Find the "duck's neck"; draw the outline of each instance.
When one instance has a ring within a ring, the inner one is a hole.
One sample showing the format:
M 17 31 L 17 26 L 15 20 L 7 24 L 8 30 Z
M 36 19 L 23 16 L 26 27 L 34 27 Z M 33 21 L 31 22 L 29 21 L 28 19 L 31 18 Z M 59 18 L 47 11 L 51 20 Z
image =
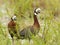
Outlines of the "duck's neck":
M 34 22 L 33 26 L 37 28 L 40 28 L 40 26 L 36 15 L 34 15 Z

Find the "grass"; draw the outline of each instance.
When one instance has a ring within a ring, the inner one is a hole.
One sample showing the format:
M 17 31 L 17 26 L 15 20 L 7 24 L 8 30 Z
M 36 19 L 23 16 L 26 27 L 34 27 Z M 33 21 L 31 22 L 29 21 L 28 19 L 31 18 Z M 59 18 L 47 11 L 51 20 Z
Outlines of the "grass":
M 19 24 L 20 28 L 20 29 L 24 29 L 23 28 L 33 24 L 33 9 L 37 7 L 40 7 L 42 10 L 41 14 L 38 15 L 38 19 L 41 26 L 40 31 L 41 35 L 42 33 L 44 37 L 42 38 L 38 36 L 37 37 L 33 37 L 32 39 L 34 43 L 33 45 L 60 45 L 60 19 L 59 21 L 60 17 L 60 5 L 58 4 L 60 4 L 59 0 L 44 0 L 46 1 L 42 0 L 41 1 L 39 0 L 32 0 L 34 1 L 30 0 L 14 0 L 6 1 L 8 0 L 3 0 L 4 3 L 1 4 L 0 7 L 1 5 L 0 9 L 1 9 L 0 12 L 0 45 L 11 45 L 12 42 L 8 35 L 7 29 L 7 25 L 5 24 L 7 24 L 9 20 L 7 21 L 6 22 L 7 18 L 6 19 L 2 18 L 8 16 L 8 19 L 15 13 L 18 18 L 17 19 L 17 23 Z M 21 45 L 21 42 L 16 40 L 15 39 L 15 44 L 17 45 Z M 29 43 L 26 39 L 25 42 L 23 45 L 29 45 Z M 1 10 L 3 10 L 7 13 L 3 13 Z

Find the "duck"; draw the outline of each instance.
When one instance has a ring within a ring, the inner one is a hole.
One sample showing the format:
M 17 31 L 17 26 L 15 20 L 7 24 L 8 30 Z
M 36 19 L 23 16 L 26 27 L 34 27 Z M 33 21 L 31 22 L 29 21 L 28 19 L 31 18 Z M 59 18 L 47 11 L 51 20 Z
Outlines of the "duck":
M 14 14 L 11 18 L 11 19 L 8 23 L 8 31 L 12 39 L 12 45 L 14 45 L 14 36 L 17 37 L 17 32 L 18 32 L 16 28 L 16 24 L 17 26 L 16 21 L 16 16 Z
M 34 8 L 34 12 L 33 15 L 34 21 L 33 25 L 27 26 L 28 27 L 24 28 L 23 29 L 18 31 L 19 33 L 20 39 L 29 39 L 29 41 L 32 37 L 33 34 L 35 37 L 36 33 L 37 35 L 40 29 L 40 25 L 38 21 L 37 16 L 40 12 L 42 10 L 40 8 L 36 8 L 35 10 Z

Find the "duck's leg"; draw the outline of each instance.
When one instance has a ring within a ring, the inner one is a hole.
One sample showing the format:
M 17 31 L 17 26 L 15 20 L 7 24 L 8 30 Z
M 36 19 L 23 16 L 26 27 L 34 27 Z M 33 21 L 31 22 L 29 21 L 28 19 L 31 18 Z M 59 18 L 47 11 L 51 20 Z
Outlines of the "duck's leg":
M 12 45 L 16 45 L 14 43 L 14 38 L 12 38 Z
M 33 42 L 33 40 L 31 40 L 29 41 L 30 45 L 34 45 Z

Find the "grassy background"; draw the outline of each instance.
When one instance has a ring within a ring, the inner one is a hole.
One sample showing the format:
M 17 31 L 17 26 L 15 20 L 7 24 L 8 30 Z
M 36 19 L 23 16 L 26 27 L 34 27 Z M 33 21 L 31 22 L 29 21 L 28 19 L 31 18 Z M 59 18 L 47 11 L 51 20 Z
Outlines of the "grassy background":
M 40 7 L 41 9 L 41 13 L 37 16 L 40 24 L 41 25 L 40 32 L 44 37 L 42 38 L 38 36 L 39 37 L 33 37 L 32 39 L 34 43 L 34 44 L 31 45 L 60 45 L 60 0 L 0 0 L 0 45 L 11 45 L 12 42 L 8 35 L 9 35 L 7 29 L 7 24 L 9 21 L 12 15 L 16 14 L 17 18 L 18 16 L 17 21 L 18 25 L 19 23 L 20 29 L 22 29 L 28 26 L 33 24 L 33 10 L 36 8 Z M 25 43 L 22 45 L 29 45 L 29 44 L 28 40 L 25 40 Z M 20 43 L 18 42 L 21 42 L 16 40 L 15 43 L 16 45 L 20 45 Z

